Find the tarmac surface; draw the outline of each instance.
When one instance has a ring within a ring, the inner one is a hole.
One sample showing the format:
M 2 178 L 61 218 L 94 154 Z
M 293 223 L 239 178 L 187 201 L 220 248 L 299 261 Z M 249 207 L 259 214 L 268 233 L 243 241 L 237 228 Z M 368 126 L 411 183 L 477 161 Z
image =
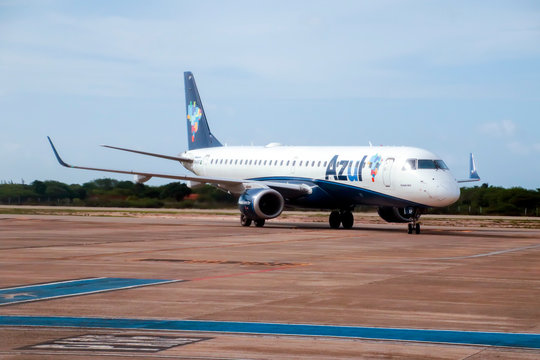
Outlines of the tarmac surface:
M 142 217 L 29 215 L 0 215 L 0 359 L 78 359 L 97 358 L 194 359 L 343 358 L 454 359 L 539 359 L 540 351 L 540 229 L 469 226 L 451 226 L 451 218 L 440 225 L 425 225 L 420 235 L 407 235 L 405 225 L 363 223 L 361 214 L 355 214 L 356 224 L 352 230 L 330 230 L 326 224 L 292 216 L 270 222 L 263 228 L 242 228 L 236 215 L 203 213 L 158 214 Z

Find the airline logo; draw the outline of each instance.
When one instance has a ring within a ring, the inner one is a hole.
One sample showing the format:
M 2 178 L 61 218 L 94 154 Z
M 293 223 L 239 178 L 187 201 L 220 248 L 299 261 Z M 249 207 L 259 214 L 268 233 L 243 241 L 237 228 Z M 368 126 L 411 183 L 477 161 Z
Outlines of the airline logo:
M 199 128 L 199 123 L 201 116 L 202 118 L 202 113 L 201 109 L 197 106 L 195 101 L 191 101 L 188 106 L 187 113 L 187 120 L 190 121 L 191 127 L 191 141 L 194 142 L 195 140 L 195 136 Z
M 372 181 L 373 183 L 375 180 L 375 176 L 377 175 L 380 165 L 382 161 L 382 157 L 378 154 L 376 154 L 372 156 L 368 164 L 371 170 L 370 175 L 371 173 Z
M 362 160 L 340 160 L 336 154 L 329 162 L 326 171 L 325 180 L 352 181 L 362 181 L 362 169 L 364 166 L 367 156 L 363 156 Z
M 363 181 L 362 176 L 362 170 L 366 162 L 367 156 L 366 154 L 361 160 L 355 160 L 339 159 L 339 155 L 334 155 L 330 161 L 326 169 L 325 179 L 328 180 L 359 182 Z M 382 161 L 382 156 L 378 154 L 374 154 L 367 163 L 369 168 L 372 182 L 374 182 Z

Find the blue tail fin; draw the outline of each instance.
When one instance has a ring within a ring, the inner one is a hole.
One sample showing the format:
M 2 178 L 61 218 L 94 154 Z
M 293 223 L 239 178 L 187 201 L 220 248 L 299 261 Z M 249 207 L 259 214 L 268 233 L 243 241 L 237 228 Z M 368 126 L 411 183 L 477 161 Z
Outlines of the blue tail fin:
M 189 150 L 212 147 L 218 147 L 222 145 L 212 134 L 208 125 L 206 117 L 200 97 L 197 88 L 193 74 L 190 72 L 184 72 L 185 91 L 186 99 L 187 124 L 188 144 Z
M 477 172 L 473 154 L 471 152 L 470 155 L 470 159 L 469 174 L 469 178 L 475 180 L 479 181 L 480 179 L 480 178 Z

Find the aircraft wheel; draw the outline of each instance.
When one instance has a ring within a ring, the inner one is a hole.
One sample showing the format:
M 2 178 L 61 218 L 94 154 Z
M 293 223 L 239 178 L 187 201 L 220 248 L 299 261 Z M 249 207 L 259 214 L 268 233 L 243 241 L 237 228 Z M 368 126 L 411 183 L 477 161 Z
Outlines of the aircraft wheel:
M 415 227 L 415 232 L 416 234 L 420 234 L 420 225 L 418 222 Z
M 329 220 L 330 228 L 337 229 L 340 227 L 341 221 L 341 217 L 339 212 L 337 211 L 333 211 L 330 213 Z
M 249 227 L 251 225 L 252 221 L 252 220 L 246 217 L 246 215 L 242 214 L 241 213 L 240 220 L 242 226 Z
M 353 227 L 354 221 L 354 217 L 351 211 L 346 211 L 341 214 L 341 221 L 343 228 L 347 229 L 351 229 Z
M 413 225 L 410 223 L 408 223 L 408 234 L 412 234 L 413 232 Z
M 263 227 L 265 223 L 265 219 L 257 219 L 259 220 L 255 220 L 255 226 L 258 227 Z

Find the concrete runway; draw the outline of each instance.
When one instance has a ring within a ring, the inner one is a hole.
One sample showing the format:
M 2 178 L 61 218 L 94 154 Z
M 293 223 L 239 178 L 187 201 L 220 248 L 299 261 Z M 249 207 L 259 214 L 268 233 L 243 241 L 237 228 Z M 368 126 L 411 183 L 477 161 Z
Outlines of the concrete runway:
M 540 229 L 524 229 L 438 226 L 424 226 L 421 235 L 408 235 L 403 225 L 363 224 L 361 214 L 356 214 L 356 224 L 353 230 L 330 230 L 324 223 L 293 222 L 289 219 L 269 222 L 264 228 L 241 228 L 236 216 L 202 214 L 166 214 L 143 218 L 76 216 L 0 215 L 0 339 L 0 358 L 4 359 L 169 358 L 203 359 L 322 358 L 489 359 L 493 358 L 540 359 Z M 515 339 L 515 347 L 492 346 L 498 335 L 503 341 Z M 402 329 L 393 340 L 381 340 L 393 329 Z M 477 339 L 476 345 L 453 344 L 457 339 L 472 343 Z M 324 327 L 300 327 L 291 324 L 320 325 Z M 406 329 L 421 332 L 407 334 Z

